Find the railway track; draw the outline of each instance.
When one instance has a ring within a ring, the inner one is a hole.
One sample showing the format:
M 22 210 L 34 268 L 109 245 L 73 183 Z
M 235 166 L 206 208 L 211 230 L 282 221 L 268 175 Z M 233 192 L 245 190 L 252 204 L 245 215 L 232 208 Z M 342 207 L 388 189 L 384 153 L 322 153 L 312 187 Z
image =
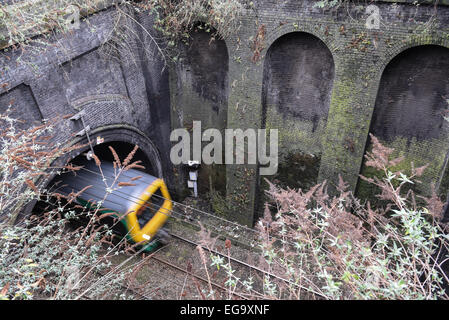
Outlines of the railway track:
M 140 299 L 153 299 L 155 295 L 146 293 L 149 287 L 154 292 L 162 290 L 164 286 L 170 286 L 172 293 L 161 297 L 165 298 L 173 298 L 178 299 L 183 297 L 182 292 L 186 284 L 186 280 L 190 281 L 190 289 L 196 290 L 189 293 L 194 294 L 198 293 L 199 288 L 196 282 L 203 283 L 202 288 L 211 286 L 216 293 L 215 297 L 220 299 L 232 297 L 234 299 L 246 300 L 254 297 L 254 294 L 234 292 L 229 293 L 229 288 L 224 285 L 226 278 L 218 277 L 221 279 L 206 276 L 196 248 L 200 244 L 173 233 L 171 235 L 172 241 L 154 252 L 146 256 L 139 254 L 134 258 L 133 268 L 138 268 L 146 262 L 154 261 L 147 264 L 144 277 L 149 280 L 146 288 L 131 288 L 126 286 L 122 287 Z M 248 267 L 252 266 L 232 257 L 232 262 Z M 196 296 L 196 298 L 205 298 L 206 294 L 210 290 L 206 290 L 201 294 Z M 179 251 L 185 250 L 184 246 L 188 246 L 187 254 L 178 255 Z M 212 253 L 224 256 L 224 255 L 212 249 Z M 179 263 L 181 257 L 185 259 L 185 264 Z M 123 260 L 129 259 L 129 256 L 122 255 Z M 175 272 L 169 272 L 166 268 L 170 269 Z M 210 250 L 203 248 L 207 252 Z M 178 292 L 174 296 L 174 291 Z M 167 257 L 167 253 L 172 253 L 168 256 Z M 186 267 L 187 263 L 191 265 Z
M 238 270 L 244 275 L 256 275 L 256 277 L 260 281 L 253 286 L 258 290 L 253 289 L 251 293 L 246 294 L 238 293 L 232 293 L 233 296 L 241 299 L 267 298 L 263 293 L 263 279 L 267 276 L 278 281 L 279 282 L 288 285 L 296 287 L 305 291 L 310 291 L 310 289 L 301 287 L 297 284 L 277 275 L 262 269 L 256 266 L 218 251 L 207 248 L 196 242 L 174 233 L 171 233 L 171 238 L 177 241 L 179 241 L 192 247 L 194 251 L 198 251 L 195 249 L 200 246 L 205 252 L 209 252 L 215 255 L 221 256 L 234 264 L 233 269 Z M 152 259 L 167 266 L 185 274 L 193 277 L 207 284 L 210 282 L 212 286 L 224 293 L 229 292 L 229 288 L 215 282 L 208 280 L 206 277 L 197 275 L 190 271 L 174 263 L 162 258 L 157 255 L 152 255 L 151 259 Z M 244 280 L 245 276 L 242 276 L 240 278 Z M 240 269 L 245 267 L 246 271 Z
M 165 260 L 158 257 L 153 256 L 152 259 L 158 261 L 158 262 L 168 266 L 197 279 L 207 284 L 209 284 L 210 283 L 212 287 L 214 287 L 218 289 L 223 293 L 228 291 L 229 290 L 221 285 L 220 285 L 201 276 L 195 274 L 191 271 L 189 271 Z M 242 299 L 247 300 L 248 298 L 240 294 L 236 293 L 232 293 L 232 296 L 238 297 Z
M 164 252 L 173 247 L 173 242 L 161 247 L 154 252 L 146 256 L 140 252 L 131 256 L 124 254 L 119 255 L 120 260 L 113 263 L 119 268 L 126 268 L 126 263 L 131 263 L 130 270 L 140 269 L 146 265 L 151 270 L 145 269 L 143 278 L 142 275 L 139 280 L 146 279 L 141 285 L 135 286 L 131 286 L 125 284 L 119 285 L 123 290 L 139 299 L 148 300 L 154 299 L 156 293 L 168 286 L 176 287 L 182 291 L 186 285 L 186 280 L 189 279 L 200 282 L 207 286 L 211 285 L 218 292 L 223 295 L 227 293 L 228 289 L 222 285 L 199 274 L 193 270 L 189 270 L 175 263 L 163 258 Z M 237 293 L 232 293 L 232 298 L 246 300 L 249 298 L 244 295 Z M 176 273 L 160 272 L 161 266 L 170 268 Z M 180 299 L 180 295 L 169 294 L 168 296 L 161 296 L 164 298 Z M 175 235 L 174 239 L 187 243 L 188 240 Z M 110 276 L 108 273 L 99 273 L 99 277 Z M 194 242 L 188 242 L 190 246 Z M 151 260 L 157 264 L 150 263 Z M 83 297 L 89 299 L 88 295 Z M 184 282 L 179 280 L 184 278 Z
M 169 211 L 173 217 L 191 225 L 191 227 L 195 225 L 194 221 L 202 223 L 223 241 L 231 238 L 233 243 L 240 243 L 239 247 L 245 248 L 249 256 L 260 258 L 261 251 L 255 250 L 254 243 L 257 243 L 258 232 L 253 229 L 242 226 L 209 213 L 171 200 L 175 207 Z M 301 290 L 310 291 L 310 289 L 298 285 L 278 275 L 272 273 L 245 261 L 238 259 L 233 255 L 224 254 L 218 251 L 207 248 L 192 240 L 178 234 L 171 232 L 172 239 L 194 247 L 189 253 L 196 252 L 196 247 L 200 247 L 205 251 L 224 258 L 230 265 L 233 264 L 232 269 L 246 269 L 246 273 L 244 272 L 239 274 L 239 279 L 246 279 L 248 275 L 252 275 L 256 274 L 259 283 L 255 286 L 259 292 L 255 291 L 246 295 L 233 292 L 232 296 L 242 299 L 254 298 L 254 294 L 258 297 L 264 298 L 263 282 L 268 276 L 271 280 L 275 279 L 280 283 L 296 287 Z M 190 268 L 186 268 L 172 261 L 163 258 L 158 254 L 152 254 L 151 259 L 174 270 L 179 273 L 207 284 L 217 289 L 222 292 L 229 292 L 229 288 L 223 285 L 226 281 L 224 278 L 223 284 L 217 283 L 212 281 L 207 273 L 207 278 L 201 275 L 195 274 Z M 170 282 L 179 287 L 185 287 L 185 280 L 183 284 L 177 283 L 172 279 L 165 279 Z M 146 294 L 139 293 L 135 292 L 140 298 L 147 299 L 152 299 Z M 134 204 L 135 199 L 127 199 Z M 204 262 L 198 269 L 206 266 Z M 162 275 L 152 274 L 158 278 Z M 192 230 L 186 234 L 190 236 Z M 236 230 L 238 234 L 233 234 Z M 126 289 L 133 291 L 131 288 Z M 199 261 L 199 257 L 195 260 Z
M 130 288 L 126 288 L 130 293 L 135 293 L 138 298 L 143 299 L 153 299 L 158 292 L 163 291 L 164 288 L 170 287 L 169 293 L 159 294 L 163 298 L 179 299 L 184 297 L 183 293 L 188 279 L 192 289 L 189 294 L 197 294 L 193 299 L 204 299 L 206 294 L 209 290 L 204 291 L 198 295 L 200 289 L 197 283 L 201 283 L 206 287 L 212 287 L 217 294 L 223 298 L 229 298 L 245 300 L 250 299 L 266 299 L 267 297 L 263 292 L 264 281 L 265 277 L 269 277 L 271 281 L 275 280 L 279 284 L 295 287 L 300 290 L 312 292 L 317 295 L 320 294 L 305 287 L 301 286 L 273 273 L 247 262 L 230 255 L 205 247 L 197 242 L 184 236 L 172 231 L 170 232 L 171 238 L 170 242 L 155 252 L 147 256 L 137 255 L 138 259 L 155 262 L 150 265 L 146 277 L 147 287 L 142 286 L 143 291 Z M 239 292 L 230 291 L 229 287 L 225 285 L 226 280 L 228 279 L 224 271 L 215 277 L 208 277 L 215 272 L 209 268 L 209 274 L 205 274 L 204 265 L 201 261 L 197 247 L 201 247 L 206 253 L 210 253 L 223 258 L 232 265 L 232 268 L 239 279 L 248 279 L 249 276 L 253 276 L 254 283 L 251 291 Z M 243 251 L 254 256 L 257 253 L 233 246 L 233 249 Z M 144 292 L 151 287 L 151 293 Z M 190 235 L 191 231 L 187 231 L 187 235 Z M 169 273 L 166 268 L 171 269 Z M 141 264 L 138 261 L 136 265 Z

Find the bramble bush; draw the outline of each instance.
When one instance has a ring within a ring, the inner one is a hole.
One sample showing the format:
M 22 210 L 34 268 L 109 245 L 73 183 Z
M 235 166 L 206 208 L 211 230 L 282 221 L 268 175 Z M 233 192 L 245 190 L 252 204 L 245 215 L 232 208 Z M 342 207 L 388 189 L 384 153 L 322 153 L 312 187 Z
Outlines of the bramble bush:
M 59 167 L 54 165 L 56 159 L 80 148 L 80 145 L 68 146 L 52 143 L 53 134 L 61 118 L 52 120 L 39 126 L 24 130 L 18 129 L 19 121 L 6 114 L 0 114 L 0 299 L 111 299 L 132 298 L 136 292 L 128 290 L 133 283 L 133 266 L 128 263 L 137 254 L 133 247 L 122 241 L 112 241 L 114 237 L 111 226 L 104 224 L 98 208 L 90 210 L 75 205 L 74 200 L 82 191 L 68 195 L 62 195 L 46 186 L 52 175 L 63 171 L 81 169 L 70 165 Z M 29 216 L 19 217 L 25 205 L 40 200 L 39 212 L 35 212 Z M 131 253 L 123 263 L 113 266 L 109 258 L 124 252 Z M 128 167 L 137 147 L 124 161 L 117 165 L 117 177 Z M 85 220 L 77 229 L 68 224 L 81 218 Z M 105 189 L 112 190 L 118 186 L 114 184 Z M 95 158 L 96 162 L 101 165 L 100 160 Z
M 235 292 L 245 293 L 251 296 L 272 299 L 448 299 L 444 287 L 449 282 L 442 266 L 448 258 L 448 244 L 447 225 L 441 223 L 443 204 L 435 194 L 428 198 L 421 197 L 426 205 L 418 206 L 411 190 L 404 195 L 402 189 L 422 174 L 426 167 L 414 168 L 409 176 L 401 172 L 392 172 L 390 168 L 401 162 L 402 158 L 390 159 L 394 150 L 384 146 L 372 135 L 373 149 L 366 154 L 367 165 L 383 172 L 383 178 L 361 178 L 379 187 L 378 197 L 384 201 L 385 206 L 372 209 L 369 203 L 362 204 L 347 189 L 347 185 L 340 179 L 337 196 L 331 196 L 326 192 L 326 181 L 306 191 L 289 189 L 281 189 L 270 183 L 269 195 L 273 201 L 274 211 L 266 204 L 264 217 L 258 222 L 256 227 L 260 233 L 259 246 L 264 259 L 260 267 L 266 272 L 261 280 L 263 289 L 255 290 L 254 278 L 242 279 L 236 276 L 229 261 L 211 253 L 209 264 L 227 272 L 230 297 Z

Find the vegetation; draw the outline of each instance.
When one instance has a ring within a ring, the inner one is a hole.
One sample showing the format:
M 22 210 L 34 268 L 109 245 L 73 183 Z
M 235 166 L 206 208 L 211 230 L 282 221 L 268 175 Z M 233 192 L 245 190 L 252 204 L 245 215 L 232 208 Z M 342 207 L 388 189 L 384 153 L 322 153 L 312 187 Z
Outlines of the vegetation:
M 128 58 L 138 59 L 131 50 L 148 38 L 155 48 L 147 49 L 145 45 L 139 45 L 151 55 L 155 52 L 166 62 L 170 59 L 177 59 L 176 43 L 181 40 L 187 41 L 191 30 L 200 23 L 205 30 L 218 37 L 227 37 L 238 30 L 244 5 L 238 0 L 152 0 L 136 1 L 128 0 L 49 0 L 30 1 L 24 0 L 10 5 L 0 4 L 0 49 L 9 47 L 33 50 L 44 50 L 49 45 L 46 39 L 57 33 L 69 33 L 80 27 L 80 21 L 83 17 L 114 5 L 115 7 L 113 28 L 103 43 L 104 50 L 111 58 L 121 51 L 127 53 Z M 138 14 L 146 14 L 154 16 L 154 28 L 159 34 L 149 30 L 139 22 Z
M 386 202 L 385 207 L 371 208 L 370 204 L 363 205 L 348 191 L 345 183 L 340 180 L 338 196 L 329 196 L 326 192 L 326 183 L 319 184 L 307 191 L 287 189 L 281 189 L 272 184 L 269 194 L 276 203 L 274 214 L 266 206 L 264 218 L 258 222 L 257 227 L 261 235 L 259 242 L 264 258 L 260 266 L 268 273 L 264 274 L 262 291 L 256 291 L 250 279 L 242 279 L 236 276 L 230 262 L 212 252 L 208 263 L 227 273 L 229 293 L 242 292 L 252 296 L 273 299 L 448 299 L 447 294 L 444 290 L 444 283 L 448 284 L 448 275 L 444 273 L 444 262 L 449 259 L 447 226 L 441 222 L 443 205 L 436 195 L 424 199 L 428 205 L 421 207 L 417 206 L 413 193 L 402 194 L 403 187 L 414 182 L 414 178 L 421 175 L 425 167 L 415 169 L 409 177 L 400 172 L 391 172 L 390 168 L 400 162 L 400 158 L 390 159 L 393 150 L 382 145 L 372 136 L 373 150 L 366 155 L 368 165 L 384 173 L 382 178 L 362 178 L 379 187 L 378 197 Z M 212 248 L 211 241 L 203 237 L 208 248 Z
M 0 270 L 0 299 L 67 299 L 132 298 L 135 293 L 131 294 L 128 290 L 132 284 L 133 266 L 126 265 L 136 254 L 135 248 L 121 241 L 113 241 L 115 237 L 110 226 L 104 224 L 100 210 L 90 210 L 74 205 L 74 200 L 82 191 L 76 194 L 64 195 L 45 187 L 52 175 L 60 173 L 64 170 L 79 170 L 79 167 L 55 165 L 55 160 L 81 147 L 80 145 L 66 147 L 52 143 L 52 135 L 61 119 L 55 119 L 40 126 L 24 130 L 17 129 L 19 121 L 11 118 L 6 114 L 0 114 Z M 121 163 L 116 155 L 117 178 L 124 171 L 138 164 L 130 162 L 136 149 Z M 37 213 L 18 219 L 19 213 L 23 213 L 24 206 L 39 200 L 42 204 Z M 113 256 L 125 252 L 130 253 L 128 259 L 121 264 L 113 266 L 110 261 Z M 122 186 L 113 184 L 106 189 L 105 200 L 109 191 Z M 83 218 L 84 223 L 78 223 L 78 228 L 68 225 Z M 96 158 L 97 165 L 101 165 L 100 161 Z
M 173 40 L 189 38 L 189 34 L 193 27 L 199 22 L 204 22 L 206 31 L 211 32 L 215 29 L 220 36 L 225 38 L 239 29 L 239 18 L 243 9 L 243 5 L 240 1 L 236 0 L 227 1 L 223 0 L 186 0 L 182 1 L 176 0 L 148 0 L 141 3 L 139 7 L 155 14 L 156 18 L 155 22 L 156 28 L 165 36 Z
M 341 4 L 342 0 L 319 0 L 315 3 L 315 7 L 329 9 L 329 8 L 333 8 Z
M 42 39 L 33 39 L 36 35 L 45 34 L 51 31 L 60 32 L 67 32 L 79 27 L 81 17 L 102 9 L 106 6 L 112 4 L 112 0 L 40 0 L 36 1 L 14 1 L 13 4 L 0 4 L 0 48 L 9 46 L 24 45 L 31 43 L 43 43 Z
M 363 205 L 347 190 L 344 182 L 340 180 L 338 196 L 329 196 L 326 192 L 326 183 L 319 184 L 306 191 L 289 189 L 283 190 L 271 184 L 269 194 L 275 204 L 275 208 L 266 207 L 264 216 L 256 226 L 260 236 L 259 245 L 263 258 L 258 267 L 265 271 L 260 289 L 253 278 L 240 278 L 231 264 L 231 240 L 225 241 L 228 259 L 213 252 L 215 242 L 203 228 L 200 234 L 199 254 L 210 288 L 200 294 L 205 299 L 215 297 L 212 286 L 213 268 L 224 274 L 227 297 L 231 298 L 238 294 L 255 298 L 284 299 L 447 299 L 443 284 L 449 282 L 442 265 L 448 258 L 448 246 L 447 226 L 441 222 L 443 205 L 436 195 L 423 199 L 427 206 L 418 206 L 412 191 L 404 195 L 402 190 L 423 173 L 425 167 L 415 168 L 410 176 L 389 170 L 403 159 L 389 159 L 394 150 L 382 145 L 372 136 L 373 150 L 365 156 L 367 165 L 383 173 L 383 177 L 363 178 L 379 188 L 378 197 L 386 203 L 385 207 L 371 208 L 369 203 Z M 136 256 L 136 251 L 121 241 L 113 242 L 112 229 L 103 224 L 98 210 L 80 209 L 87 220 L 76 229 L 69 227 L 70 221 L 79 219 L 80 213 L 72 203 L 76 195 L 62 195 L 45 188 L 45 182 L 51 173 L 80 169 L 72 166 L 58 167 L 53 165 L 56 158 L 74 150 L 80 146 L 65 147 L 51 144 L 51 134 L 58 120 L 27 130 L 17 129 L 17 121 L 3 114 L 0 118 L 2 124 L 0 158 L 0 209 L 0 298 L 5 299 L 34 299 L 38 298 L 71 299 L 130 298 L 137 293 L 132 291 L 133 277 L 141 264 L 123 267 Z M 47 205 L 41 215 L 32 215 L 12 225 L 12 220 L 27 202 L 40 199 Z M 122 162 L 112 149 L 119 174 L 131 166 L 132 153 Z M 125 261 L 114 267 L 109 259 L 122 252 L 131 253 Z
M 268 193 L 274 204 L 266 205 L 264 217 L 256 224 L 260 237 L 258 245 L 263 258 L 258 267 L 265 271 L 261 288 L 255 286 L 255 279 L 238 277 L 231 263 L 231 241 L 224 242 L 228 260 L 214 251 L 215 242 L 204 229 L 200 232 L 201 241 L 198 250 L 209 285 L 206 293 L 200 292 L 203 299 L 214 298 L 211 267 L 224 273 L 228 299 L 238 292 L 253 298 L 280 299 L 448 299 L 443 287 L 449 280 L 443 266 L 449 258 L 447 227 L 442 221 L 443 204 L 436 195 L 417 201 L 410 187 L 426 168 L 415 168 L 409 176 L 391 169 L 403 159 L 390 159 L 393 152 L 372 136 L 373 148 L 366 156 L 366 164 L 380 174 L 361 178 L 376 187 L 383 206 L 371 207 L 370 203 L 363 204 L 348 191 L 345 183 L 340 181 L 337 196 L 328 195 L 325 181 L 307 190 L 282 188 L 272 184 Z M 19 130 L 18 121 L 3 113 L 0 118 L 0 299 L 33 299 L 38 298 L 75 299 L 130 298 L 135 268 L 122 267 L 136 255 L 135 249 L 115 240 L 111 228 L 103 224 L 98 209 L 91 211 L 73 206 L 74 195 L 62 195 L 46 188 L 49 177 L 64 170 L 80 170 L 71 166 L 55 166 L 55 161 L 80 147 L 52 144 L 52 134 L 61 119 L 55 119 L 40 126 L 25 130 Z M 122 1 L 116 3 L 116 28 L 107 40 L 109 54 L 131 48 L 129 44 L 138 38 L 134 26 L 141 28 L 162 56 L 176 58 L 172 53 L 177 41 L 188 39 L 190 30 L 201 20 L 203 28 L 225 38 L 239 28 L 239 16 L 245 6 L 239 0 L 147 0 L 138 2 Z M 20 5 L 0 6 L 0 30 L 7 30 L 6 45 L 13 46 L 39 41 L 34 35 L 51 31 L 70 32 L 75 12 L 95 12 L 99 1 L 23 1 Z M 166 47 L 135 18 L 143 11 L 154 15 L 156 28 L 168 42 Z M 39 200 L 46 204 L 42 214 L 17 219 L 26 205 Z M 266 32 L 262 24 L 253 43 L 253 62 L 259 61 Z M 227 212 L 231 206 L 219 194 L 211 192 L 211 198 L 216 212 Z M 128 251 L 131 257 L 117 266 L 111 266 L 110 257 Z M 133 153 L 122 163 L 113 150 L 119 175 L 129 167 Z M 337 7 L 342 1 L 334 0 L 317 1 L 317 7 Z M 80 212 L 88 220 L 75 230 L 68 224 L 79 219 Z M 41 10 L 33 10 L 35 3 Z

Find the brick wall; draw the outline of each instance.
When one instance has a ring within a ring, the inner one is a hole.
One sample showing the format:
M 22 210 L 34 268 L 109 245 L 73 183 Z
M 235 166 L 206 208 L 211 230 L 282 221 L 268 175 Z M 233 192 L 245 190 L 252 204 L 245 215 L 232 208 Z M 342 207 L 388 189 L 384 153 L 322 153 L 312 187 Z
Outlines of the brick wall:
M 446 86 L 447 63 L 442 63 L 429 69 L 426 65 L 432 58 L 422 54 L 418 60 L 408 60 L 416 69 L 398 68 L 386 83 L 404 82 L 402 93 L 407 95 L 420 88 L 419 83 L 404 88 L 408 75 L 441 68 L 440 76 L 428 77 L 426 96 L 429 100 L 429 105 L 410 94 L 408 100 L 393 96 L 394 111 L 388 109 L 389 99 L 381 81 L 385 69 L 395 57 L 407 49 L 423 45 L 449 46 L 449 9 L 444 1 L 437 9 L 423 0 L 418 7 L 409 1 L 375 1 L 381 17 L 380 29 L 367 29 L 364 24 L 367 18 L 365 1 L 351 1 L 337 9 L 325 11 L 314 7 L 314 0 L 255 0 L 255 8 L 246 8 L 238 33 L 211 47 L 185 48 L 184 54 L 191 55 L 183 63 L 164 69 L 162 60 L 155 54 L 151 54 L 151 41 L 146 37 L 132 49 L 137 59 L 130 59 L 122 53 L 117 61 L 102 59 L 98 49 L 108 36 L 113 20 L 113 8 L 89 17 L 89 24 L 82 22 L 80 30 L 66 36 L 44 53 L 39 54 L 4 51 L 0 57 L 0 83 L 8 83 L 0 92 L 0 102 L 22 97 L 19 108 L 25 110 L 31 122 L 41 117 L 75 112 L 74 101 L 90 108 L 89 114 L 95 114 L 89 120 L 94 129 L 123 127 L 148 137 L 160 156 L 162 171 L 171 184 L 185 184 L 183 177 L 176 179 L 176 169 L 169 162 L 169 135 L 172 128 L 185 125 L 183 119 L 198 120 L 218 128 L 261 128 L 270 120 L 280 120 L 273 125 L 291 134 L 292 143 L 281 143 L 280 154 L 289 154 L 291 150 L 313 155 L 315 160 L 308 159 L 317 181 L 327 180 L 331 189 L 340 174 L 355 191 L 362 168 L 363 154 L 368 147 L 370 127 L 374 133 L 392 132 L 399 153 L 414 155 L 405 160 L 413 160 L 416 165 L 431 160 L 433 168 L 424 180 L 440 184 L 442 194 L 446 185 L 443 180 L 448 148 L 445 124 L 438 115 Z M 259 212 L 257 195 L 262 193 L 264 186 L 260 185 L 256 165 L 235 165 L 220 168 L 225 172 L 217 176 L 226 187 L 227 200 L 234 207 L 229 218 L 251 225 Z M 413 129 L 414 114 L 431 128 L 432 133 L 414 140 L 403 133 Z M 292 171 L 278 177 L 287 183 L 290 174 L 294 178 L 305 164 L 289 157 L 280 165 Z M 265 31 L 260 58 L 254 54 L 254 39 L 262 27 Z M 69 142 L 71 133 L 77 129 L 73 123 L 67 123 L 58 139 Z M 135 17 L 143 25 L 151 29 L 151 18 L 145 15 Z M 208 176 L 203 176 L 199 184 L 209 185 Z M 405 112 L 413 121 L 399 117 Z M 204 38 L 193 38 L 199 45 Z M 22 55 L 22 63 L 17 64 L 16 59 Z M 376 119 L 371 127 L 374 111 Z M 217 69 L 209 70 L 216 63 Z

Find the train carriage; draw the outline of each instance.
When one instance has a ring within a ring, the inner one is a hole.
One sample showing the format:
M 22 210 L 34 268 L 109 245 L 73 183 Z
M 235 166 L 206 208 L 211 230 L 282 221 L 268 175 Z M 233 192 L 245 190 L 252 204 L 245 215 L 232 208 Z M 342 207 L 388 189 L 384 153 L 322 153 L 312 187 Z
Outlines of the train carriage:
M 94 162 L 90 161 L 83 164 L 83 168 L 77 171 L 66 173 L 57 178 L 58 192 L 68 195 L 72 193 L 77 193 L 87 187 L 76 199 L 77 203 L 89 209 L 98 209 L 102 214 L 109 213 L 120 220 L 127 238 L 130 242 L 141 244 L 145 251 L 150 251 L 168 235 L 161 229 L 170 215 L 172 208 L 172 201 L 166 185 L 162 179 L 134 169 L 122 170 L 119 175 L 117 170 L 112 163 L 103 161 L 99 169 Z

